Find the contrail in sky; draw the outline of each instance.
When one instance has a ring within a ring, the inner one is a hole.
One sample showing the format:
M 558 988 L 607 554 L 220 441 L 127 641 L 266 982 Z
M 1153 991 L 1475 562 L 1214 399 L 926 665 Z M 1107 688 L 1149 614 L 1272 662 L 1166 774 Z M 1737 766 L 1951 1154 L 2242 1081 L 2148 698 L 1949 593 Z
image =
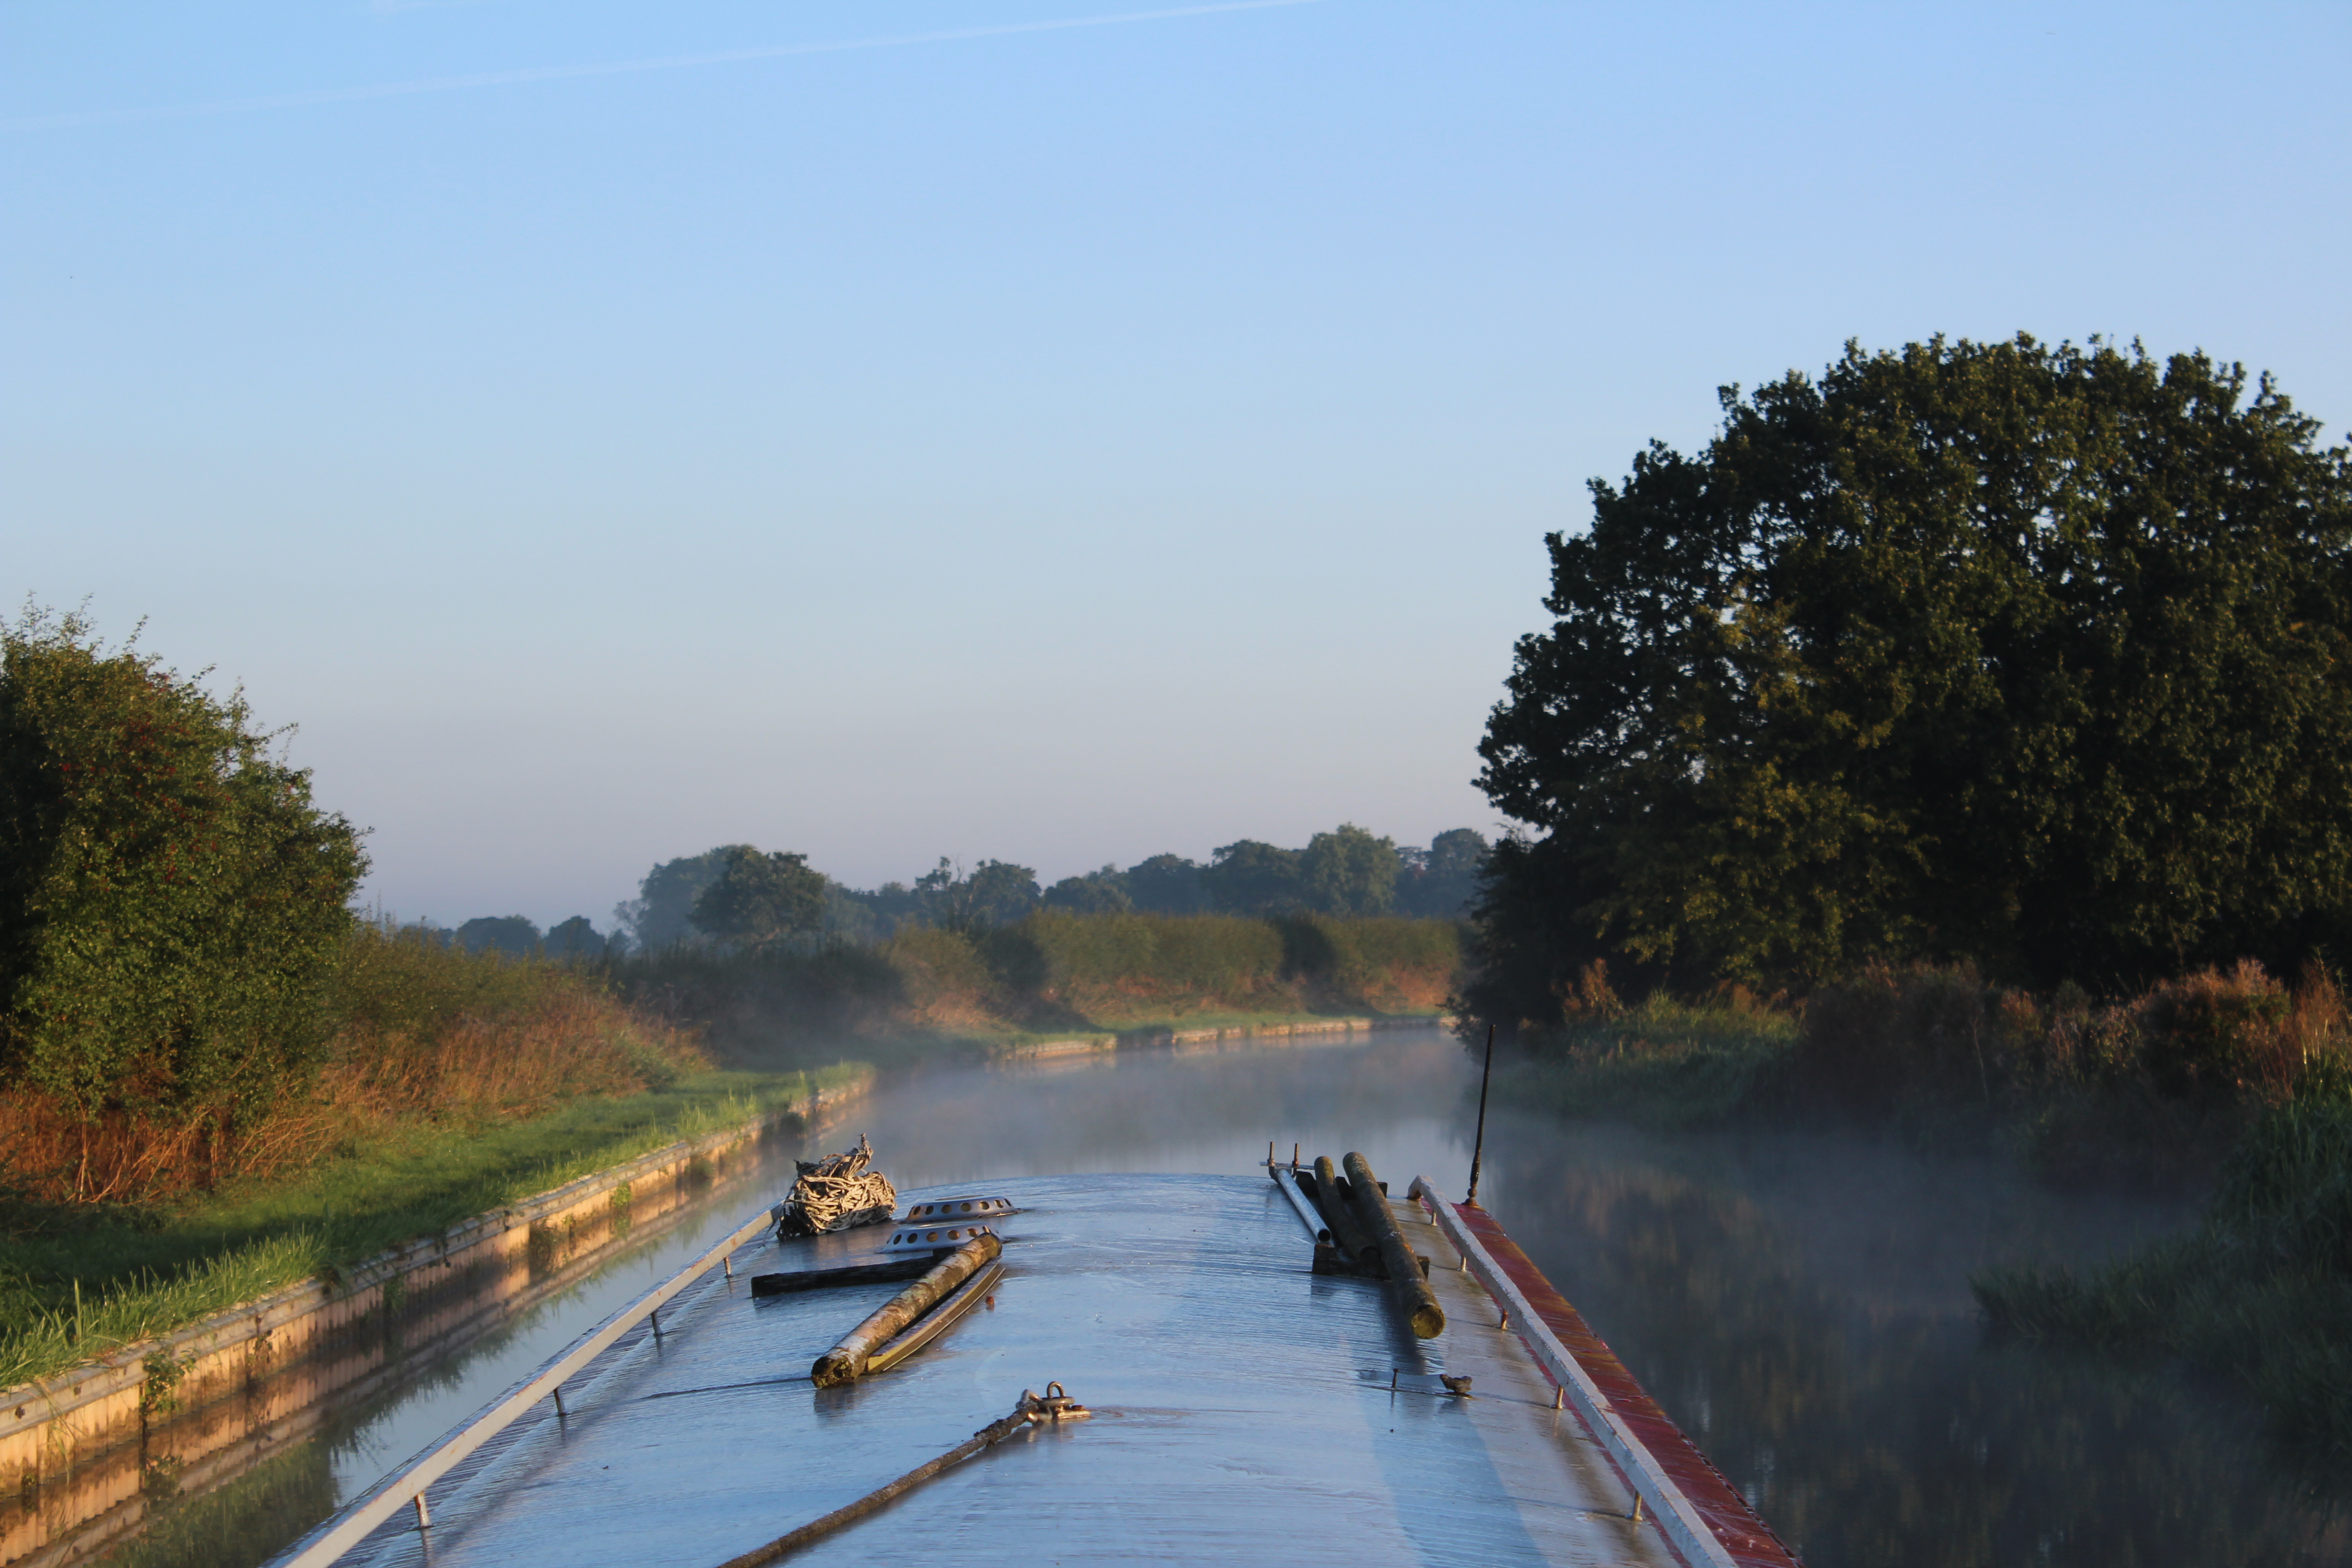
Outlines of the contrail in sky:
M 1317 0 L 1224 0 L 1221 2 L 1145 11 L 1007 24 L 839 41 L 761 47 L 733 50 L 614 62 L 542 67 L 365 86 L 320 89 L 190 105 L 74 112 L 0 120 L 0 130 L 14 131 L 143 121 L 321 105 L 525 83 L 587 78 L 1126 24 L 1320 3 Z

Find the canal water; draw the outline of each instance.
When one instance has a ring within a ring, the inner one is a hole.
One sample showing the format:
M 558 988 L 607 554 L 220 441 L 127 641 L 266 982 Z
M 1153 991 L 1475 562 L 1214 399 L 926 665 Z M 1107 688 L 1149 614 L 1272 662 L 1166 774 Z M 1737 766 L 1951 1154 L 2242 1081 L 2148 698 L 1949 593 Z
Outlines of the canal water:
M 1481 1199 L 1806 1562 L 1813 1566 L 2046 1563 L 2147 1567 L 2352 1562 L 2352 1533 L 2271 1447 L 2244 1402 L 2161 1368 L 2101 1364 L 1988 1341 L 1966 1284 L 1972 1269 L 2022 1258 L 2094 1259 L 2180 1223 L 2176 1205 L 2038 1191 L 1995 1160 L 1930 1159 L 1868 1139 L 1761 1132 L 1660 1137 L 1549 1119 L 1503 1102 L 1490 1110 Z M 1476 1071 L 1457 1043 L 1433 1029 L 1217 1048 L 1144 1050 L 1008 1068 L 945 1069 L 887 1082 L 817 1137 L 827 1147 L 870 1135 L 883 1166 L 902 1189 L 1027 1173 L 1253 1171 L 1271 1140 L 1283 1155 L 1360 1150 L 1399 1190 L 1416 1173 L 1459 1194 L 1469 1163 Z M 213 1493 L 173 1500 L 139 1539 L 100 1561 L 155 1568 L 258 1563 L 605 1315 L 676 1269 L 790 1184 L 782 1163 L 464 1351 L 420 1362 L 398 1387 L 341 1412 L 317 1436 Z

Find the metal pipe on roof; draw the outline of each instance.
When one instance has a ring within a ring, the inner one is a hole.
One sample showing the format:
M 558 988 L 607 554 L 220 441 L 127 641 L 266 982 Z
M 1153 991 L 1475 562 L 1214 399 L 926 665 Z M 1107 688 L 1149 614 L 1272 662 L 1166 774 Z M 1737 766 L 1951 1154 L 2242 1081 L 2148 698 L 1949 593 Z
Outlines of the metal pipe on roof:
M 1301 1174 L 1291 1168 L 1273 1166 L 1268 1173 L 1311 1235 L 1318 1241 L 1327 1240 L 1330 1234 L 1319 1213 L 1300 1187 Z

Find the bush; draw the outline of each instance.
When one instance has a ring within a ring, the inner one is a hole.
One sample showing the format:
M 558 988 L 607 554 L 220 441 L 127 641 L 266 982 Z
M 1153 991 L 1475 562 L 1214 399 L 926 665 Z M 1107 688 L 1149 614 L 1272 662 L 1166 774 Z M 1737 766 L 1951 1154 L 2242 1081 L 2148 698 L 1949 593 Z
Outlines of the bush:
M 1276 921 L 1282 939 L 1285 973 L 1307 982 L 1313 993 L 1340 1005 L 1352 999 L 1402 1008 L 1438 1005 L 1454 981 L 1461 959 L 1459 929 L 1451 921 L 1391 918 L 1339 919 L 1300 913 Z
M 829 941 L 806 952 L 777 949 L 730 953 L 681 946 L 649 954 L 608 961 L 601 970 L 614 994 L 672 1027 L 692 1031 L 715 1055 L 736 1063 L 773 1067 L 829 1051 L 843 1039 L 874 1034 L 920 1004 L 914 994 L 943 994 L 986 974 L 967 940 L 949 933 L 912 927 L 879 948 Z
M 1871 966 L 1844 984 L 1824 988 L 1807 1001 L 1794 1059 L 1798 1083 L 1805 1091 L 1864 1109 L 1885 1110 L 1903 1094 L 1926 1087 L 1975 1090 L 1990 1100 L 1995 1062 L 2004 1055 L 2003 1017 L 1997 996 L 1969 966 Z
M 366 865 L 352 826 L 310 805 L 309 775 L 272 760 L 240 697 L 219 702 L 144 654 L 103 651 L 81 620 L 30 611 L 0 636 L 0 1084 L 37 1092 L 83 1122 L 122 1111 L 186 1122 L 257 1116 L 304 1081 L 326 1042 L 317 999 L 353 923 L 345 907 Z
M 2042 998 L 1990 984 L 1968 966 L 1870 966 L 1851 980 L 1821 990 L 1807 1002 L 1796 1060 L 1800 1079 L 1810 1090 L 1865 1108 L 1885 1109 L 1904 1097 L 1972 1093 L 1986 1100 L 2126 1090 L 2162 1100 L 2281 1104 L 2312 1074 L 2327 1072 L 2347 1047 L 2345 1009 L 2331 974 L 2315 965 L 2293 992 L 2251 960 L 2158 983 L 2135 997 L 2102 1005 L 2071 984 Z
M 492 951 L 473 955 L 415 933 L 364 926 L 352 936 L 330 995 L 335 1034 L 321 1082 L 320 1108 L 335 1119 L 499 1121 L 535 1115 L 565 1101 L 595 1095 L 623 1096 L 671 1087 L 683 1073 L 709 1064 L 685 1033 L 614 998 L 580 969 L 539 959 L 513 959 Z
M 1082 1014 L 1118 1010 L 1141 1004 L 1182 1011 L 1213 1006 L 1244 1008 L 1289 1005 L 1280 992 L 1284 944 L 1273 927 L 1264 921 L 1231 915 L 1120 914 L 1086 917 L 1048 910 L 1022 922 L 1016 931 L 1034 946 L 1043 962 L 1043 994 Z
M 982 1021 L 986 999 L 993 993 L 996 982 L 986 961 L 971 937 L 961 931 L 909 925 L 883 944 L 879 953 L 897 977 L 905 1000 L 925 1022 L 959 1024 Z
M 2300 1063 L 2285 1028 L 2292 1008 L 2287 990 L 2250 959 L 2228 972 L 2211 968 L 2157 985 L 2139 1005 L 2145 1065 L 2160 1089 L 2183 1095 L 2201 1088 L 2238 1089 L 2252 1084 L 2290 1089 Z

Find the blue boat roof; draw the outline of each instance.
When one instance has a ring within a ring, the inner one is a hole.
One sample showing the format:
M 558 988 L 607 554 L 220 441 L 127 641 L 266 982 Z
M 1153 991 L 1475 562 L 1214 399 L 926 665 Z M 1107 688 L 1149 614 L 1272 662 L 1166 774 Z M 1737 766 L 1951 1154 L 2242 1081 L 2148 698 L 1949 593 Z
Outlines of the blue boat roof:
M 1067 1426 L 1029 1428 L 789 1559 L 813 1564 L 909 1561 L 930 1552 L 957 1564 L 1108 1561 L 1299 1563 L 1672 1563 L 1657 1532 L 1632 1520 L 1633 1493 L 1572 1410 L 1554 1409 L 1554 1387 L 1417 1205 L 1392 1202 L 1409 1244 L 1426 1256 L 1448 1326 L 1437 1340 L 1412 1339 L 1379 1281 L 1310 1274 L 1311 1238 L 1281 1190 L 1262 1178 L 1118 1175 L 1024 1178 L 905 1194 L 907 1201 L 1003 1194 L 1018 1211 L 996 1220 L 1007 1268 L 992 1301 L 898 1368 L 838 1388 L 814 1389 L 809 1365 L 898 1287 L 887 1282 L 753 1299 L 750 1274 L 868 1259 L 891 1227 L 741 1248 L 730 1280 L 716 1276 L 663 1312 L 662 1333 L 627 1341 L 564 1391 L 567 1414 L 524 1422 L 433 1502 L 429 1533 L 407 1521 L 382 1528 L 344 1561 L 443 1568 L 671 1564 L 711 1568 L 872 1491 L 1009 1413 L 1022 1394 L 1057 1380 L 1095 1415 Z M 1438 1373 L 1471 1375 L 1475 1398 L 1448 1397 Z

